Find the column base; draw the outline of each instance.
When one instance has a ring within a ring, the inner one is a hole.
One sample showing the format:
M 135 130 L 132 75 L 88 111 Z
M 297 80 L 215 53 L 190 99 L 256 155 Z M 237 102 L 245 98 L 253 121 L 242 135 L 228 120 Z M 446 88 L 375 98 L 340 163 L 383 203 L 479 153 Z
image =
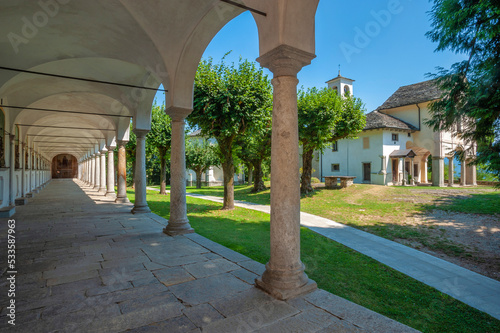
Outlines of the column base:
M 40 189 L 38 188 L 35 189 L 34 190 L 33 188 L 32 193 L 36 194 L 39 193 Z
M 261 289 L 275 298 L 279 300 L 286 300 L 309 293 L 317 289 L 317 284 L 312 279 L 308 279 L 307 283 L 299 287 L 291 289 L 281 289 L 273 286 L 272 283 L 267 283 L 263 281 L 261 277 L 255 279 L 255 284 L 257 288 Z
M 131 211 L 131 213 L 135 214 L 140 213 L 151 213 L 151 212 L 150 208 L 146 205 L 144 206 L 134 206 L 134 207 Z
M 118 197 L 115 199 L 115 203 L 130 203 L 130 199 L 129 201 L 128 197 Z
M 14 215 L 15 213 L 15 206 L 11 205 L 13 206 L 9 206 L 1 208 L 0 209 L 0 218 L 8 218 Z
M 163 233 L 168 234 L 166 235 L 173 236 L 187 234 L 196 232 L 193 229 L 190 225 L 188 220 L 184 221 L 186 222 L 176 223 L 172 223 L 169 221 L 168 225 L 163 229 Z
M 116 198 L 116 193 L 114 192 L 106 192 L 105 195 L 106 197 L 115 198 Z
M 26 205 L 28 201 L 26 197 L 23 197 L 15 199 L 15 205 L 17 206 Z
M 100 188 L 99 187 L 98 192 L 103 193 L 105 194 L 107 190 L 106 188 Z
M 26 194 L 26 198 L 33 198 L 34 194 L 31 192 L 27 193 Z
M 308 278 L 304 271 L 305 266 L 302 263 L 300 268 L 294 270 L 286 269 L 287 270 L 272 269 L 268 262 L 266 265 L 266 270 L 261 277 L 254 280 L 257 287 L 263 290 L 279 300 L 286 300 L 301 295 L 305 294 L 317 289 L 317 283 Z

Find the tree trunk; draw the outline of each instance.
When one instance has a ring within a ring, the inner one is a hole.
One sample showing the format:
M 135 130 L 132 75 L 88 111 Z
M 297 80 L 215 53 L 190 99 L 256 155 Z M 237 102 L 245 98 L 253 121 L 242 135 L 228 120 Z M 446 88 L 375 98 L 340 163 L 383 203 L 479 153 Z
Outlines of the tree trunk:
M 195 171 L 196 173 L 196 187 L 197 189 L 201 189 L 202 179 L 201 180 L 202 174 L 202 170 L 200 169 Z
M 220 149 L 223 156 L 224 161 L 222 163 L 223 172 L 224 192 L 223 210 L 230 210 L 234 209 L 234 169 L 233 158 L 231 149 L 227 149 L 219 144 Z
M 306 194 L 312 192 L 313 190 L 311 183 L 312 166 L 313 154 L 314 150 L 304 150 L 303 153 L 303 162 L 301 180 L 301 188 L 300 186 L 301 193 Z
M 166 151 L 162 150 L 159 150 L 160 156 L 161 169 L 160 180 L 160 194 L 166 195 Z
M 262 165 L 262 161 L 260 160 L 253 164 L 254 186 L 252 190 L 251 191 L 252 193 L 256 193 L 267 189 L 265 185 L 264 186 L 263 176 Z
M 253 167 L 250 163 L 247 167 L 248 171 L 248 186 L 251 186 L 253 182 Z

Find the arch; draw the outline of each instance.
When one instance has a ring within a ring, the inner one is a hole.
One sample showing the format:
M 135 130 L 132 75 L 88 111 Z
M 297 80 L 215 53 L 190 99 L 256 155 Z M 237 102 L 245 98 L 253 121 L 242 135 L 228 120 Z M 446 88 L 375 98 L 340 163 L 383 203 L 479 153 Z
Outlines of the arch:
M 52 158 L 52 178 L 76 178 L 78 174 L 78 162 L 76 157 L 71 154 L 58 154 Z

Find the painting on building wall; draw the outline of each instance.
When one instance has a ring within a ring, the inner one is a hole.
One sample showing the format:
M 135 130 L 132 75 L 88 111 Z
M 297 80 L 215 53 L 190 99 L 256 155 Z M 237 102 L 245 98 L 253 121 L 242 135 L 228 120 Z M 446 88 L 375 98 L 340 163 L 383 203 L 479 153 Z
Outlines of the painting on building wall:
M 53 158 L 52 165 L 52 178 L 76 178 L 77 176 L 78 169 L 77 161 L 75 157 L 69 154 L 60 154 Z

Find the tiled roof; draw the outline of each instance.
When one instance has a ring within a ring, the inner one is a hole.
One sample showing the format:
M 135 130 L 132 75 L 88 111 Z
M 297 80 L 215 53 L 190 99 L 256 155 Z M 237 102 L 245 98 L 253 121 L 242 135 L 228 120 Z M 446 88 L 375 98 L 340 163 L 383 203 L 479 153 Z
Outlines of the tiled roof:
M 380 112 L 376 110 L 371 112 L 366 115 L 366 125 L 364 129 L 365 130 L 388 128 L 413 131 L 418 129 L 414 126 L 394 117 Z
M 380 106 L 377 110 L 382 110 L 394 108 L 402 106 L 409 105 L 431 101 L 441 98 L 441 92 L 438 87 L 435 80 L 426 81 L 401 87 Z

